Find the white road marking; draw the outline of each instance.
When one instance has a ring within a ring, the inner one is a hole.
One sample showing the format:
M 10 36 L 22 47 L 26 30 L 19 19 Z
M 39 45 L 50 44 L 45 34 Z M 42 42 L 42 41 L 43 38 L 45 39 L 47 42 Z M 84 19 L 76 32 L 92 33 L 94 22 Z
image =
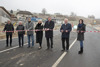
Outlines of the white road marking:
M 25 64 L 20 64 L 20 66 L 23 66 Z
M 0 51 L 0 53 L 1 53 L 14 49 L 19 47 L 20 46 L 16 46 L 5 50 Z M 27 43 L 23 44 L 25 45 L 29 44 Z
M 65 56 L 67 53 L 68 52 L 64 52 L 58 59 L 52 66 L 53 67 L 57 67 L 58 65 Z M 70 51 L 71 48 L 77 40 L 77 37 L 70 46 L 69 49 Z

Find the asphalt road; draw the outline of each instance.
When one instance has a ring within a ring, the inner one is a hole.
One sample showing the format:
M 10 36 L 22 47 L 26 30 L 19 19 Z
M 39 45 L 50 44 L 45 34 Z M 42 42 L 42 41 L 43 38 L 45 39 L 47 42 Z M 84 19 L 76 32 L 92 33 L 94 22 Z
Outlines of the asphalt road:
M 100 33 L 92 33 L 94 32 L 90 33 L 85 33 L 84 49 L 84 53 L 81 55 L 78 54 L 79 48 L 79 43 L 80 42 L 76 41 L 75 40 L 77 36 L 77 33 L 73 32 L 71 32 L 70 39 L 70 49 L 68 53 L 66 52 L 62 52 L 61 49 L 62 51 L 61 40 L 61 35 L 59 31 L 55 31 L 54 34 L 54 48 L 49 50 L 46 50 L 46 40 L 44 36 L 43 41 L 43 45 L 42 43 L 43 48 L 40 50 L 38 50 L 38 47 L 39 45 L 35 43 L 35 46 L 32 48 L 27 48 L 27 37 L 23 38 L 25 39 L 25 46 L 23 48 L 19 48 L 17 47 L 16 46 L 18 46 L 18 39 L 16 38 L 13 39 L 13 45 L 12 49 L 10 48 L 6 48 L 5 45 L 5 40 L 1 41 L 0 42 L 0 67 L 55 67 L 57 66 L 58 67 L 100 67 L 100 44 L 99 46 L 100 40 L 99 42 L 100 35 L 99 35 Z M 93 29 L 88 27 L 87 29 L 88 31 L 91 30 L 95 30 Z M 55 66 L 55 63 L 57 65 Z M 14 48 L 14 47 L 16 47 L 16 48 Z
M 58 67 L 100 67 L 100 42 L 99 37 L 100 39 L 100 33 L 94 33 L 96 32 L 88 33 L 90 32 L 86 33 L 85 34 L 84 49 L 84 53 L 81 55 L 78 54 L 79 46 L 79 42 L 76 42 L 70 50 L 70 51 L 63 59 L 59 64 Z M 94 31 L 94 29 L 88 28 L 87 27 L 87 31 Z

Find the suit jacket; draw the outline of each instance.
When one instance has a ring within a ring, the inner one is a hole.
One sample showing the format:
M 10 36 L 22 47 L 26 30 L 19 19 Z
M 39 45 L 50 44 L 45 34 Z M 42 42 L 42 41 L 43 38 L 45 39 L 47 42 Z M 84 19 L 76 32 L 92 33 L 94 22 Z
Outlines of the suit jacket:
M 65 23 L 64 25 L 63 23 L 60 29 L 60 31 L 63 30 L 64 32 L 62 34 L 62 38 L 69 38 L 70 34 L 70 32 L 72 29 L 71 24 L 69 23 L 65 25 Z M 64 31 L 68 30 L 68 32 L 66 32 Z
M 53 37 L 53 33 L 54 25 L 55 27 L 54 21 L 49 21 L 51 22 L 47 21 L 46 20 L 44 27 L 44 28 L 48 29 L 47 28 L 51 29 L 49 31 L 45 31 L 45 36 L 46 38 L 50 38 Z
M 6 32 L 6 35 L 12 35 L 12 34 L 14 31 L 14 28 L 12 24 L 6 24 L 3 31 L 13 31 L 13 32 Z
M 33 30 L 34 29 L 34 25 L 33 22 L 27 22 L 26 25 L 26 30 L 28 30 L 30 31 L 27 31 L 27 35 L 32 35 L 33 33 L 32 29 Z
M 18 33 L 19 34 L 25 34 L 24 27 L 23 25 L 18 25 L 16 29 L 17 31 L 18 29 Z M 23 30 L 21 31 L 19 31 L 19 30 Z

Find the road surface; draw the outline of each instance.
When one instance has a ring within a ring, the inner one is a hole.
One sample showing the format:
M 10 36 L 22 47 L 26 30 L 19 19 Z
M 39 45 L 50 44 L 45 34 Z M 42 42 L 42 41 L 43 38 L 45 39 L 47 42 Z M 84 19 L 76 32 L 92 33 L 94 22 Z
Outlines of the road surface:
M 5 40 L 0 41 L 0 67 L 100 67 L 100 42 L 99 37 L 100 39 L 100 33 L 94 33 L 96 32 L 88 33 L 90 32 L 85 33 L 84 49 L 84 53 L 81 55 L 78 54 L 79 49 L 80 45 L 79 47 L 79 43 L 80 42 L 76 41 L 77 33 L 73 32 L 71 32 L 70 39 L 70 49 L 68 53 L 66 52 L 62 52 L 61 49 L 62 51 L 61 40 L 61 33 L 59 31 L 55 31 L 54 34 L 54 48 L 49 50 L 46 50 L 46 40 L 44 36 L 43 41 L 43 45 L 42 43 L 43 48 L 40 50 L 38 50 L 38 47 L 39 45 L 35 43 L 35 46 L 32 48 L 27 48 L 27 37 L 23 38 L 25 39 L 25 46 L 22 48 L 18 48 L 18 39 L 16 38 L 13 39 L 13 47 L 9 48 L 6 48 L 5 45 Z M 93 32 L 94 29 L 87 27 L 87 30 L 90 31 L 92 30 Z

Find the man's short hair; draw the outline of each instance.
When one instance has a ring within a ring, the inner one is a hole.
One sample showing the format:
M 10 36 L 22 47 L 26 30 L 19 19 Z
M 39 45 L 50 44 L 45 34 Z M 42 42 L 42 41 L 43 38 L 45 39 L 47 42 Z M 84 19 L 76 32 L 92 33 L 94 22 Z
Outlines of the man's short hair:
M 68 19 L 67 18 L 63 19 L 68 21 Z
M 7 20 L 7 22 L 11 22 L 11 20 Z
M 19 21 L 19 23 L 22 23 L 22 21 Z

